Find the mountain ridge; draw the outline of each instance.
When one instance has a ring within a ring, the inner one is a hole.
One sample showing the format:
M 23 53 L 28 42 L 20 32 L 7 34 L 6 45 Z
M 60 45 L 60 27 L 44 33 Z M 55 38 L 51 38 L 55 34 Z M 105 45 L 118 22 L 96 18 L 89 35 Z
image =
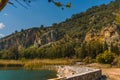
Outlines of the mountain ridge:
M 0 50 L 8 50 L 12 48 L 10 47 L 15 47 L 20 50 L 24 48 L 25 49 L 34 48 L 38 48 L 51 49 L 52 48 L 56 49 L 61 48 L 64 46 L 66 46 L 66 50 L 70 48 L 71 48 L 72 51 L 70 55 L 70 52 L 64 51 L 63 53 L 67 52 L 66 53 L 66 55 L 60 55 L 63 57 L 70 57 L 74 55 L 75 53 L 74 51 L 77 50 L 76 48 L 82 48 L 82 45 L 85 44 L 87 45 L 91 43 L 88 42 L 95 41 L 99 41 L 95 43 L 97 44 L 99 42 L 104 42 L 99 45 L 101 45 L 105 43 L 109 44 L 110 42 L 109 38 L 110 39 L 113 39 L 112 43 L 116 43 L 117 45 L 117 47 L 119 47 L 118 45 L 120 42 L 120 36 L 119 31 L 120 33 L 120 29 L 119 25 L 115 24 L 115 20 L 116 14 L 120 8 L 119 3 L 120 5 L 120 0 L 115 0 L 117 1 L 113 1 L 108 4 L 107 5 L 103 4 L 100 6 L 94 6 L 92 7 L 85 11 L 87 12 L 82 12 L 78 14 L 73 15 L 72 17 L 60 23 L 54 23 L 52 26 L 48 27 L 40 26 L 42 27 L 28 29 L 26 30 L 22 30 L 19 32 L 15 32 L 15 33 L 0 39 Z M 113 31 L 111 30 L 110 29 L 110 28 L 114 30 Z M 108 30 L 105 32 L 103 31 Z M 62 46 L 62 47 L 60 46 L 61 44 Z M 72 55 L 72 52 L 74 53 Z M 54 49 L 53 52 L 55 51 Z M 88 55 L 83 55 L 86 56 Z M 108 44 L 107 46 L 109 46 Z M 101 50 L 100 52 L 102 52 Z M 57 57 L 59 57 L 58 55 Z M 106 39 L 107 38 L 109 39 Z

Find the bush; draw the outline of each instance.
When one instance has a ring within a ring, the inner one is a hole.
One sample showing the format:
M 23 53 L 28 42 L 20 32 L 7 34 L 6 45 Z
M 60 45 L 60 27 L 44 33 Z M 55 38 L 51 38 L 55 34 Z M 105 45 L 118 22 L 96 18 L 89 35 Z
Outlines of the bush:
M 83 62 L 88 63 L 92 63 L 93 61 L 93 59 L 91 57 L 87 57 L 83 59 Z
M 104 63 L 104 59 L 102 55 L 103 54 L 99 54 L 96 58 L 96 61 L 100 63 Z
M 100 63 L 111 64 L 113 62 L 114 58 L 114 56 L 112 52 L 108 51 L 104 51 L 104 53 L 100 54 L 96 57 L 96 61 Z

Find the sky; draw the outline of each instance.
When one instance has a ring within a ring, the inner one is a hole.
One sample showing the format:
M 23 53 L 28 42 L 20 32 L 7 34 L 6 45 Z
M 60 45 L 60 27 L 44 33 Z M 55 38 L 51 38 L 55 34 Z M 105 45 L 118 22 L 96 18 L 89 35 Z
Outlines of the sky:
M 54 23 L 59 23 L 63 21 L 67 18 L 69 18 L 74 14 L 75 14 L 86 11 L 89 8 L 93 6 L 104 4 L 106 4 L 111 3 L 109 2 L 113 0 L 56 0 L 54 1 L 59 1 L 64 4 L 69 3 L 67 2 L 71 2 L 72 4 L 71 8 L 65 8 L 63 11 L 62 9 L 55 6 L 53 5 L 55 4 L 49 3 L 48 4 L 48 0 L 32 0 L 34 1 L 29 4 L 31 5 L 27 7 L 28 9 L 25 8 L 21 6 L 17 3 L 16 4 L 15 0 L 10 0 L 11 2 L 15 2 L 14 3 L 17 8 L 16 8 L 9 4 L 6 5 L 4 9 L 0 12 L 0 37 L 3 37 L 11 34 L 15 32 L 16 30 L 19 31 L 22 29 L 26 29 L 34 27 L 40 27 L 42 25 L 46 26 L 50 26 Z M 23 4 L 26 6 L 24 3 Z

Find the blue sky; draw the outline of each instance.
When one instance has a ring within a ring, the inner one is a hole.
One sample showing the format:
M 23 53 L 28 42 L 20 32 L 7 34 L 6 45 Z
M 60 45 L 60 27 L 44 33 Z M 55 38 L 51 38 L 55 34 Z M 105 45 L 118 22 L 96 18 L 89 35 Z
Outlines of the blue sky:
M 16 3 L 14 4 L 18 7 L 16 8 L 14 7 L 9 4 L 7 4 L 7 5 L 0 13 L 0 37 L 3 36 L 9 35 L 10 34 L 14 32 L 16 31 L 14 30 L 20 31 L 22 29 L 27 29 L 33 27 L 39 27 L 40 25 L 49 26 L 53 24 L 54 23 L 58 23 L 63 21 L 67 18 L 69 18 L 74 14 L 82 12 L 91 7 L 96 5 L 107 4 L 111 1 L 113 0 L 56 0 L 54 1 L 59 1 L 65 4 L 65 3 L 70 2 L 72 3 L 72 7 L 70 9 L 66 9 L 62 10 L 59 8 L 55 6 L 53 5 L 55 4 L 49 3 L 48 4 L 48 0 L 37 0 L 33 1 L 30 5 L 32 6 L 27 8 L 29 9 L 26 9 L 18 4 L 18 3 L 15 2 L 15 0 L 9 0 Z

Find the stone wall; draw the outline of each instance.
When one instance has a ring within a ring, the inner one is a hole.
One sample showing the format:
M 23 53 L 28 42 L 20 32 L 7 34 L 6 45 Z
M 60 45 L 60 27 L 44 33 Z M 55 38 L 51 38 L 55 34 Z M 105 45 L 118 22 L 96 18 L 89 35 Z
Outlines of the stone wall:
M 83 72 L 83 73 L 76 74 L 69 76 L 57 78 L 51 79 L 47 79 L 50 80 L 100 80 L 100 79 L 102 75 L 101 70 L 99 69 L 89 69 L 88 67 L 88 71 Z M 86 70 L 86 68 L 83 68 L 83 71 L 85 69 Z M 81 69 L 82 69 L 82 68 L 81 67 Z
M 101 76 L 101 70 L 98 69 L 94 71 L 86 72 L 84 73 L 71 76 L 65 78 L 65 80 L 99 80 L 99 79 Z

